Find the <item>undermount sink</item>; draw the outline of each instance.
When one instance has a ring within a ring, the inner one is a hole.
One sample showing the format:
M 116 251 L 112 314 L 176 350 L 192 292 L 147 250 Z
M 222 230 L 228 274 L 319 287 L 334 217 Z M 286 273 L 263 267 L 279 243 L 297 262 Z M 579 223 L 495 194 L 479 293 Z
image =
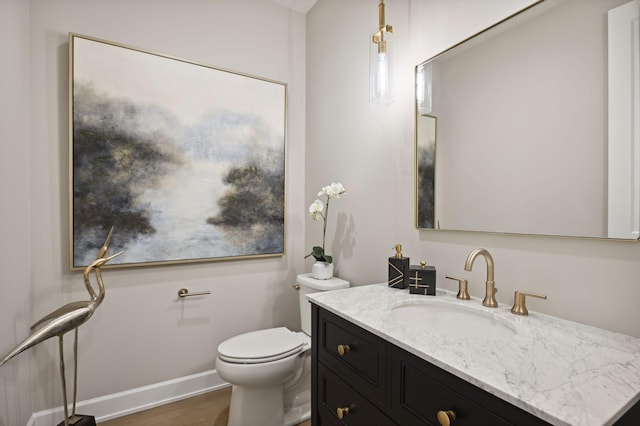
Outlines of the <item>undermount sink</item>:
M 428 303 L 414 303 L 401 304 L 392 308 L 392 315 L 401 322 L 411 323 L 413 328 L 443 335 L 450 338 L 485 340 L 508 340 L 517 334 L 517 330 L 499 319 L 492 313 L 453 304 L 432 302 Z

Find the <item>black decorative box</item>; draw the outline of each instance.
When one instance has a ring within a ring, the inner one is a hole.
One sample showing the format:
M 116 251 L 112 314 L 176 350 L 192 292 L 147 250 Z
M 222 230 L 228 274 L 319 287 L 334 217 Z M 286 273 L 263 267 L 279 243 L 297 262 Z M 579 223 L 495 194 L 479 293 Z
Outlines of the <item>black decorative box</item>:
M 425 262 L 421 262 L 421 265 L 410 265 L 409 282 L 409 290 L 411 294 L 418 294 L 435 296 L 436 292 L 436 270 L 434 266 L 427 266 Z
M 402 246 L 398 243 L 395 247 L 396 255 L 389 258 L 388 267 L 388 286 L 393 288 L 404 289 L 408 287 L 409 283 L 409 275 L 410 259 L 407 257 L 403 257 L 401 252 Z

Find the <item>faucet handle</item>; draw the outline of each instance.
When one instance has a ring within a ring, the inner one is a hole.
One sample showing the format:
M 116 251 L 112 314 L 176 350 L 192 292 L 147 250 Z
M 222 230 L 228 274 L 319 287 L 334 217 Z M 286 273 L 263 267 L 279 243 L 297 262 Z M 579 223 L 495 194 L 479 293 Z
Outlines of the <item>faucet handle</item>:
M 460 278 L 454 277 L 446 276 L 447 279 L 456 280 L 459 282 L 459 289 L 458 293 L 456 297 L 459 299 L 464 300 L 469 300 L 470 298 L 468 291 L 468 280 Z
M 528 315 L 528 311 L 526 307 L 525 296 L 530 296 L 542 299 L 547 299 L 547 296 L 535 293 L 519 290 L 514 292 L 514 304 L 511 310 L 512 313 L 518 315 L 524 315 L 522 316 Z

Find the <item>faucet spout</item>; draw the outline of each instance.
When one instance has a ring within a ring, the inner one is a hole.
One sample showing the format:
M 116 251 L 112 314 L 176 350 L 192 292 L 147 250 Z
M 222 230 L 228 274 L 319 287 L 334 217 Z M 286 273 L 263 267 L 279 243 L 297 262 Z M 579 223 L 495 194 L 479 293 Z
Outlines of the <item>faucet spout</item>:
M 495 294 L 497 291 L 494 280 L 494 262 L 490 253 L 485 248 L 479 248 L 472 251 L 468 256 L 466 260 L 464 269 L 467 271 L 471 271 L 474 262 L 477 257 L 481 255 L 484 257 L 487 265 L 487 269 L 486 290 L 485 297 L 482 303 L 484 306 L 491 307 L 498 307 L 498 304 L 495 298 Z

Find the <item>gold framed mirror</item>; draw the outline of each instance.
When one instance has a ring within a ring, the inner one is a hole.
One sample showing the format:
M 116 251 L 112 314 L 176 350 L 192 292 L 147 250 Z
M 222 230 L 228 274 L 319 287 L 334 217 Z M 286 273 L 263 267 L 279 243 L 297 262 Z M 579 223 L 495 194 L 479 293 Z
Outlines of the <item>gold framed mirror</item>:
M 638 0 L 543 0 L 416 66 L 415 128 L 416 156 L 416 226 L 420 229 L 432 229 L 637 240 L 640 218 L 640 80 L 638 26 L 627 25 L 638 21 Z M 425 139 L 422 121 L 426 115 L 438 121 L 433 184 L 433 221 L 424 220 L 430 213 L 423 208 L 430 195 L 418 181 L 422 173 L 417 152 Z

